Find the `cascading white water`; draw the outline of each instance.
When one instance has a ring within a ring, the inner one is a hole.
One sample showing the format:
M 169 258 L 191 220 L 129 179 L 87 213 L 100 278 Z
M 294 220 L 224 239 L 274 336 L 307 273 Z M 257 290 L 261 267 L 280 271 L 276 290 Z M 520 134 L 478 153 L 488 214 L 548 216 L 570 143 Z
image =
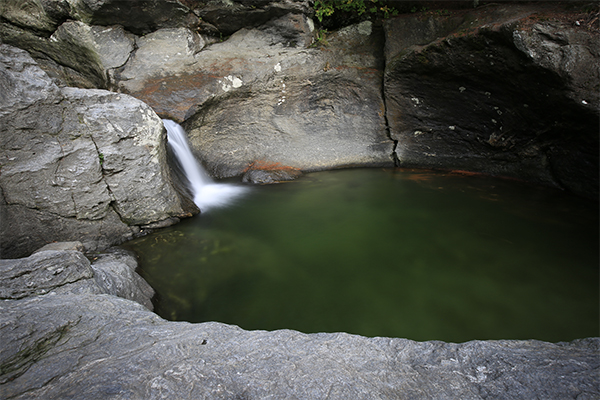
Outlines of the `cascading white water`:
M 222 206 L 229 204 L 247 190 L 246 188 L 231 184 L 215 183 L 203 169 L 195 158 L 188 144 L 186 133 L 180 125 L 171 120 L 163 119 L 163 123 L 167 131 L 168 143 L 179 162 L 189 183 L 189 188 L 194 197 L 194 203 L 204 212 L 212 208 Z

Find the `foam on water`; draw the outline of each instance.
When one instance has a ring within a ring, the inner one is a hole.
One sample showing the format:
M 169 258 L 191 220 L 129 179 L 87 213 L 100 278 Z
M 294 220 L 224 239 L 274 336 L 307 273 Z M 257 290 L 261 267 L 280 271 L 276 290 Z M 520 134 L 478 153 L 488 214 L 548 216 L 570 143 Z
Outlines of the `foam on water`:
M 171 120 L 163 119 L 163 123 L 167 131 L 168 143 L 179 162 L 188 181 L 188 186 L 194 197 L 194 203 L 204 212 L 212 208 L 226 206 L 245 192 L 247 188 L 231 184 L 215 183 L 197 161 L 190 149 L 184 129 L 178 124 Z

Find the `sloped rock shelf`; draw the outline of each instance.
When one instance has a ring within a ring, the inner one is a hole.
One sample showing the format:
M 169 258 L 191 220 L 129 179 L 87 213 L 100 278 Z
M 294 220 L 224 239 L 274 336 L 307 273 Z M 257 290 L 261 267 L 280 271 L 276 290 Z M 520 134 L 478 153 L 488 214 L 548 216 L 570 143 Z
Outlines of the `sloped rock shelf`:
M 157 292 L 156 311 L 169 320 L 216 321 L 239 325 L 245 329 L 272 329 L 287 328 L 308 332 L 342 331 L 364 335 L 459 342 L 475 339 L 537 339 L 554 342 L 598 335 L 598 212 L 596 204 L 561 192 L 488 177 L 412 170 L 357 169 L 312 173 L 292 183 L 256 187 L 234 206 L 206 213 L 127 244 L 140 255 L 141 273 Z

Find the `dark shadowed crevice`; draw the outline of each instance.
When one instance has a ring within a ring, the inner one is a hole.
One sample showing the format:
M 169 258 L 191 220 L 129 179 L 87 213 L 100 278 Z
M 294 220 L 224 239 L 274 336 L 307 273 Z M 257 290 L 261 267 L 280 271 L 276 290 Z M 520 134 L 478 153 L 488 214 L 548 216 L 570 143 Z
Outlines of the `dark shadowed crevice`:
M 388 118 L 388 108 L 386 100 L 386 71 L 387 61 L 385 51 L 384 52 L 387 36 L 384 30 L 383 37 L 383 42 L 381 48 L 382 52 L 381 56 L 383 60 L 383 72 L 381 76 L 381 95 L 384 108 L 383 117 L 384 117 L 386 134 L 390 141 L 394 143 L 390 157 L 393 160 L 395 168 L 399 166 L 399 160 L 396 151 L 398 144 L 398 140 L 394 140 L 391 134 L 391 130 Z

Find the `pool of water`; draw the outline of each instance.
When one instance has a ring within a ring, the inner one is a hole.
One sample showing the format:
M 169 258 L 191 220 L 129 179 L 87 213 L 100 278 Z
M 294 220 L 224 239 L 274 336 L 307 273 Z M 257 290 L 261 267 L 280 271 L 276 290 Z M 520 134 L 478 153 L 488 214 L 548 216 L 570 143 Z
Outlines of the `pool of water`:
M 291 183 L 252 187 L 245 196 L 227 208 L 216 209 L 126 244 L 140 256 L 140 273 L 157 290 L 156 313 L 169 320 L 216 321 L 238 325 L 245 329 L 293 329 L 305 332 L 327 332 L 342 331 L 363 335 L 460 342 L 475 339 L 537 339 L 557 342 L 599 335 L 599 258 L 598 205 L 562 192 L 488 177 L 405 170 L 357 169 L 311 173 Z

